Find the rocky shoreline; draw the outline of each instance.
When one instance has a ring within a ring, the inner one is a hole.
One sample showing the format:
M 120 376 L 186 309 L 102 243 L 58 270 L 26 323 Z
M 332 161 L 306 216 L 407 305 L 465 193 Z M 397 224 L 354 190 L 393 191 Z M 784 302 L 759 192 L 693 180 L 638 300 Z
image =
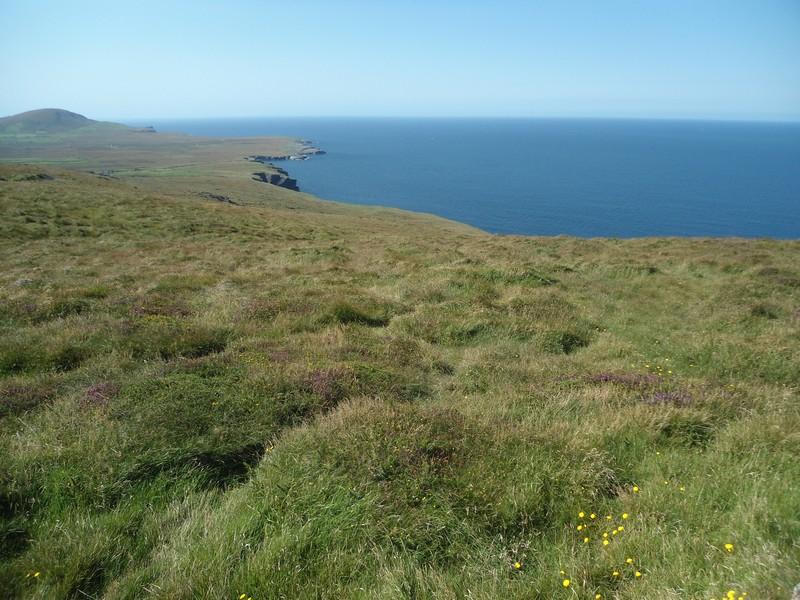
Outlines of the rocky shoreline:
M 265 164 L 275 161 L 292 160 L 307 160 L 313 156 L 327 154 L 324 150 L 314 146 L 307 140 L 301 140 L 302 147 L 297 153 L 282 155 L 251 155 L 244 158 L 252 162 L 257 162 Z
M 289 177 L 286 171 L 270 164 L 270 166 L 277 172 L 273 173 L 269 173 L 264 171 L 253 173 L 253 179 L 257 181 L 274 185 L 295 191 L 300 191 L 296 179 Z
M 253 173 L 253 179 L 257 181 L 274 185 L 295 191 L 300 191 L 296 179 L 289 177 L 288 172 L 274 165 L 272 162 L 288 160 L 307 160 L 313 156 L 327 154 L 324 150 L 312 145 L 311 141 L 305 140 L 298 140 L 302 147 L 296 154 L 276 155 L 252 155 L 245 157 L 245 160 L 266 165 L 275 171 L 275 173 L 270 173 L 263 171 Z

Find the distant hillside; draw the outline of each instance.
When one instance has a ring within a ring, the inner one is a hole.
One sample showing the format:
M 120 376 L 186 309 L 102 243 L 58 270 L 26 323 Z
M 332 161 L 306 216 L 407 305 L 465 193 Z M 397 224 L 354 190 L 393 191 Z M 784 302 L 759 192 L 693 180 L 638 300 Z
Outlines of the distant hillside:
M 242 191 L 236 191 L 238 201 L 245 201 L 245 196 L 258 204 L 262 202 L 268 186 L 251 181 L 254 173 L 280 174 L 275 168 L 244 159 L 248 157 L 287 156 L 308 152 L 307 144 L 288 137 L 257 137 L 235 138 L 202 137 L 173 133 L 157 133 L 153 127 L 130 127 L 123 124 L 95 120 L 62 109 L 40 109 L 0 119 L 0 163 L 41 162 L 124 177 L 135 177 L 139 184 L 152 185 L 156 176 L 162 181 L 154 186 L 162 191 L 166 177 L 183 191 L 185 183 L 178 184 L 177 180 L 191 175 L 194 186 L 198 177 L 222 177 L 225 186 L 206 190 L 218 195 L 231 196 L 231 187 L 238 187 L 240 181 L 248 182 Z
M 6 117 L 0 118 L 0 133 L 7 134 L 60 133 L 92 126 L 125 127 L 119 124 L 96 121 L 76 113 L 61 109 L 48 108 L 29 111 Z

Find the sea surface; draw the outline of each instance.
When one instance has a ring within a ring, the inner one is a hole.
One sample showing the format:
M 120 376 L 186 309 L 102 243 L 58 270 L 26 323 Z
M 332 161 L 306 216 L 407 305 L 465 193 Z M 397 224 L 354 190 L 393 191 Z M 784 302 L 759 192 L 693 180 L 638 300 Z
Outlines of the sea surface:
M 158 130 L 213 136 L 249 136 L 280 135 L 308 139 L 329 153 L 304 162 L 290 161 L 279 164 L 297 179 L 301 189 L 325 199 L 386 206 L 431 213 L 466 223 L 491 232 L 536 235 L 566 234 L 586 237 L 693 236 L 800 238 L 800 124 L 727 122 L 561 119 L 463 119 L 288 118 L 271 119 L 160 120 L 130 122 L 134 125 L 153 125 Z

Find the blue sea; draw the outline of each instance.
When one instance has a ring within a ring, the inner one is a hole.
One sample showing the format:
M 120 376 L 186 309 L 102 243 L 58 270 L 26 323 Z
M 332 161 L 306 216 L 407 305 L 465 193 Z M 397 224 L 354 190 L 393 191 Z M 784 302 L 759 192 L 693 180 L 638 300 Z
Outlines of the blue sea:
M 249 136 L 282 135 L 311 140 L 329 154 L 302 161 L 281 163 L 302 189 L 325 199 L 388 206 L 436 214 L 495 233 L 627 237 L 652 236 L 726 236 L 800 238 L 800 124 L 727 122 L 564 119 L 466 119 L 288 118 L 284 119 L 244 119 L 137 121 L 132 125 L 153 125 L 158 130 L 210 136 Z

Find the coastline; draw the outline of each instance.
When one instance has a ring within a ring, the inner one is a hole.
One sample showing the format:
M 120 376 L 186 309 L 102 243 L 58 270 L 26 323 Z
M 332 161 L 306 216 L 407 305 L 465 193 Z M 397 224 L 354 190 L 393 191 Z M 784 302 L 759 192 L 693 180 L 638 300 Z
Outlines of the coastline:
M 296 140 L 301 146 L 297 152 L 289 154 L 267 155 L 250 155 L 245 157 L 245 160 L 266 165 L 275 172 L 271 174 L 262 171 L 253 173 L 253 179 L 261 182 L 279 186 L 294 191 L 301 191 L 295 178 L 289 177 L 289 173 L 285 170 L 274 165 L 273 162 L 286 161 L 303 161 L 308 160 L 314 156 L 326 155 L 325 151 L 313 145 L 311 141 L 307 140 Z
M 262 119 L 231 122 L 206 121 L 187 124 L 179 134 L 175 123 L 154 121 L 158 134 L 109 123 L 78 130 L 69 135 L 0 137 L 0 162 L 32 162 L 32 157 L 54 165 L 125 178 L 152 189 L 199 185 L 199 181 L 213 180 L 214 189 L 197 190 L 228 196 L 225 187 L 239 178 L 293 191 L 306 190 L 318 197 L 345 204 L 389 207 L 438 216 L 497 234 L 537 236 L 566 235 L 588 238 L 721 237 L 799 239 L 800 212 L 790 196 L 800 189 L 800 177 L 782 166 L 800 153 L 793 131 L 752 123 L 712 123 L 637 121 L 379 120 Z M 337 150 L 328 160 L 307 164 L 308 159 L 325 153 L 321 141 Z M 776 167 L 783 178 L 779 186 L 766 174 Z M 686 150 L 688 144 L 703 151 L 702 161 Z M 737 161 L 721 158 L 729 152 Z M 740 139 L 731 149 L 729 139 Z

